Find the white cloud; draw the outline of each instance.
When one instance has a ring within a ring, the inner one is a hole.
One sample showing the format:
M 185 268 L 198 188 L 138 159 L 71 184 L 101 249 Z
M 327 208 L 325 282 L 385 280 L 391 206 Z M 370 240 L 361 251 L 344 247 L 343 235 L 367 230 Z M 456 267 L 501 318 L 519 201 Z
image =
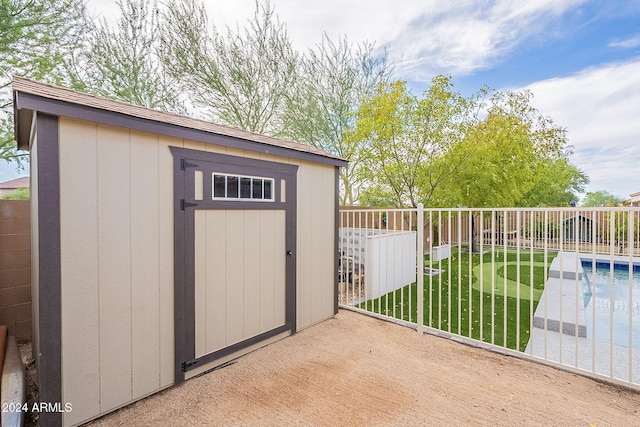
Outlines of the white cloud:
M 608 46 L 611 47 L 627 48 L 631 48 L 640 47 L 640 36 L 636 36 L 634 37 L 628 38 L 624 40 L 614 41 L 610 42 Z
M 294 0 L 274 0 L 276 11 L 288 25 L 292 38 L 297 41 L 318 40 L 322 28 L 333 38 L 347 33 L 352 41 L 373 40 L 378 46 L 386 48 L 390 58 L 396 65 L 397 75 L 410 80 L 426 80 L 435 74 L 444 72 L 458 75 L 469 74 L 476 70 L 488 68 L 525 39 L 540 34 L 547 24 L 585 1 L 579 0 L 522 2 L 507 0 L 488 2 L 467 1 L 445 2 L 435 0 L 375 1 L 358 1 L 329 0 L 316 5 L 311 12 Z
M 297 0 L 270 0 L 281 21 L 286 23 L 289 34 L 296 48 L 303 50 L 318 44 L 324 31 L 334 40 L 345 35 L 353 42 L 375 42 L 378 48 L 387 50 L 388 56 L 395 65 L 398 77 L 410 80 L 429 80 L 434 74 L 447 73 L 460 76 L 490 67 L 526 39 L 532 37 L 552 37 L 544 29 L 567 12 L 588 0 L 539 0 L 528 2 L 513 0 L 478 1 L 470 0 L 447 2 L 436 0 L 326 0 L 322 2 L 301 2 Z M 252 17 L 255 7 L 255 0 L 209 1 L 204 2 L 211 22 L 222 29 L 226 26 L 243 26 Z M 119 14 L 114 0 L 89 0 L 89 8 L 109 18 L 114 18 Z
M 567 128 L 569 141 L 576 148 L 572 162 L 587 173 L 591 179 L 588 191 L 607 190 L 626 198 L 630 193 L 640 191 L 640 176 L 638 165 L 640 161 L 640 121 L 637 116 L 640 106 L 640 57 L 632 61 L 612 64 L 587 69 L 568 77 L 551 79 L 535 83 L 529 86 L 534 95 L 533 104 L 544 114 L 552 117 L 557 124 Z
M 391 57 L 398 65 L 398 72 L 406 78 L 413 80 L 424 80 L 435 74 L 444 72 L 460 76 L 479 70 L 489 68 L 526 39 L 532 37 L 551 36 L 541 31 L 565 12 L 578 6 L 583 1 L 552 1 L 518 2 L 499 0 L 500 1 L 479 3 L 474 1 L 449 3 L 445 7 L 441 2 L 433 3 L 429 9 L 424 9 L 424 3 L 417 3 L 423 6 L 422 14 L 417 14 L 418 19 L 408 23 L 404 31 L 395 38 L 386 43 Z
M 323 2 L 301 2 L 297 0 L 270 0 L 277 14 L 286 25 L 296 48 L 304 50 L 318 43 L 324 31 L 334 40 L 346 34 L 351 42 L 375 42 L 377 47 L 386 49 L 390 59 L 395 63 L 397 76 L 409 80 L 426 80 L 439 73 L 462 75 L 490 67 L 526 39 L 533 36 L 550 36 L 542 31 L 548 24 L 587 0 L 544 0 L 529 2 L 502 0 L 479 2 L 472 0 L 445 2 L 434 0 L 327 0 Z M 218 26 L 242 24 L 252 16 L 255 5 L 254 0 L 237 0 L 233 2 L 206 2 L 211 20 Z

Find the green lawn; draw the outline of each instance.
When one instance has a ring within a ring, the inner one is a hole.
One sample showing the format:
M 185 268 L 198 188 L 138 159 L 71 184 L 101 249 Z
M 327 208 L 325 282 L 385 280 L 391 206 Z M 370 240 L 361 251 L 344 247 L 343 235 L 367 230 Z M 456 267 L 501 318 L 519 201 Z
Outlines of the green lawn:
M 424 325 L 517 350 L 524 350 L 529 338 L 531 316 L 542 294 L 545 274 L 556 253 L 547 253 L 546 265 L 543 252 L 520 251 L 520 266 L 518 275 L 517 254 L 515 250 L 507 250 L 505 259 L 503 250 L 496 250 L 493 255 L 489 253 L 471 255 L 453 248 L 451 260 L 430 263 L 425 257 L 425 266 L 444 270 L 440 275 L 424 278 Z M 415 322 L 417 317 L 417 302 L 416 283 L 362 304 L 361 308 L 402 319 Z M 516 320 L 520 318 L 519 330 Z

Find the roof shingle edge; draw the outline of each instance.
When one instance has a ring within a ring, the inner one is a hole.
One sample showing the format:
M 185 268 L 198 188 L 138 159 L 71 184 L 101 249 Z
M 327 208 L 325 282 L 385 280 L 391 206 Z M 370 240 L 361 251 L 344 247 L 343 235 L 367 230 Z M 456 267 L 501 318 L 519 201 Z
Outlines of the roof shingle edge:
M 12 83 L 14 93 L 25 93 L 56 101 L 117 113 L 137 118 L 161 123 L 165 123 L 186 128 L 230 137 L 319 156 L 329 159 L 335 160 L 337 165 L 342 166 L 346 164 L 346 160 L 333 154 L 309 145 L 254 133 L 228 126 L 157 110 L 147 108 L 120 101 L 97 96 L 50 84 L 36 81 L 14 75 Z

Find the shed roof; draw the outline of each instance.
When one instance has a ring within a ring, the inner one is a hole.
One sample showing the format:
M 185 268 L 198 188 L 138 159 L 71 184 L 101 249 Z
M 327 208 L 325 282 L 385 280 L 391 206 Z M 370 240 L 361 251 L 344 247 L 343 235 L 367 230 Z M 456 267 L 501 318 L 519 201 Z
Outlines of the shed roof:
M 575 214 L 575 215 L 568 217 L 563 220 L 563 222 L 574 221 L 577 219 L 579 220 L 583 220 L 588 222 L 592 222 L 593 220 L 590 218 L 584 215 L 580 214 Z
M 122 102 L 20 77 L 14 76 L 12 84 L 14 93 L 15 127 L 16 139 L 19 149 L 28 150 L 30 145 L 31 123 L 34 112 L 41 112 L 57 116 L 66 116 L 108 124 L 228 146 L 237 146 L 244 149 L 272 154 L 285 155 L 346 167 L 347 161 L 333 154 L 308 145 L 246 131 L 232 127 Z M 230 138 L 212 138 L 212 135 Z

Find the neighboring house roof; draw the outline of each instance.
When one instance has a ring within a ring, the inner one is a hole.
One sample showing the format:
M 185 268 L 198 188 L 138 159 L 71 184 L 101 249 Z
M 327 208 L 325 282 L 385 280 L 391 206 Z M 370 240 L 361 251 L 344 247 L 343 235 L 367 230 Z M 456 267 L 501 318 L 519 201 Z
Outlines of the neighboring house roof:
M 57 116 L 66 116 L 154 132 L 156 129 L 148 124 L 159 123 L 173 127 L 173 133 L 177 135 L 176 128 L 188 129 L 245 140 L 253 144 L 259 143 L 262 147 L 260 151 L 269 153 L 268 147 L 275 147 L 279 153 L 283 149 L 305 154 L 304 158 L 311 160 L 316 157 L 323 158 L 325 162 L 331 163 L 337 166 L 347 166 L 347 160 L 333 154 L 308 145 L 249 132 L 231 127 L 135 105 L 84 93 L 61 87 L 14 76 L 12 84 L 14 95 L 14 108 L 16 112 L 16 138 L 19 149 L 28 150 L 33 112 L 38 111 Z M 124 120 L 117 121 L 118 116 L 124 116 L 136 119 L 132 123 L 131 119 L 123 126 Z M 90 119 L 87 110 L 93 110 Z
M 29 183 L 29 177 L 22 177 L 3 182 L 0 183 L 0 190 L 13 190 L 21 188 L 29 188 L 30 184 Z
M 592 219 L 586 216 L 579 214 L 569 217 L 564 219 L 563 222 L 571 221 L 571 220 L 575 221 L 577 219 L 588 221 L 593 221 Z

